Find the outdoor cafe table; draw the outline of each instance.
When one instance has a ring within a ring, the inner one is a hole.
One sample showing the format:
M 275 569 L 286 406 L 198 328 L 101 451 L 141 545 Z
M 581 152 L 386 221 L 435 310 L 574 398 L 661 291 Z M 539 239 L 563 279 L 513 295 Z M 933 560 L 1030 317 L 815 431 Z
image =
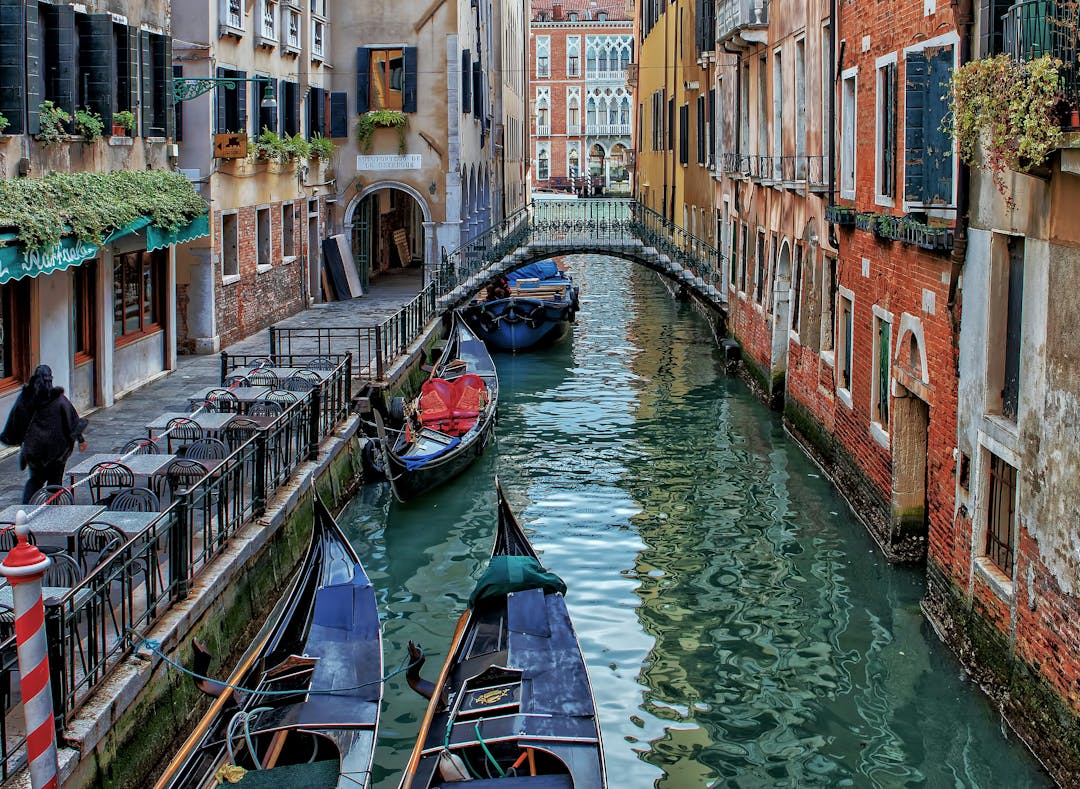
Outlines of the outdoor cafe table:
M 333 371 L 323 370 L 313 370 L 303 367 L 264 367 L 257 370 L 253 367 L 238 366 L 234 368 L 229 372 L 228 377 L 239 376 L 247 377 L 259 373 L 274 373 L 282 383 L 288 378 L 301 371 L 305 371 L 309 373 L 314 373 L 319 376 L 320 380 L 325 380 L 331 376 Z
M 260 385 L 248 387 L 242 386 L 234 388 L 231 392 L 241 404 L 245 405 L 264 400 L 267 394 L 271 391 L 273 387 Z M 211 391 L 225 388 L 220 386 L 205 387 L 190 395 L 189 403 L 193 409 L 202 405 Z
M 168 422 L 176 418 L 189 418 L 196 422 L 206 434 L 216 437 L 222 432 L 231 420 L 235 418 L 236 414 L 229 412 L 203 412 L 193 415 L 181 412 L 166 412 L 157 417 L 153 421 L 146 425 L 148 437 L 152 438 L 168 429 Z
M 76 531 L 87 522 L 101 520 L 100 516 L 106 509 L 104 505 L 18 505 L 9 505 L 0 512 L 0 524 L 14 524 L 18 510 L 24 510 L 28 515 L 36 509 L 36 513 L 27 523 L 36 541 L 40 544 L 48 543 L 59 545 L 72 543 Z
M 82 476 L 88 475 L 95 465 L 106 462 L 122 464 L 132 471 L 134 475 L 139 476 L 152 477 L 177 456 L 169 454 L 135 454 L 118 461 L 120 454 L 116 453 L 97 453 L 86 456 L 75 466 L 67 470 L 72 484 L 74 484 L 77 475 Z

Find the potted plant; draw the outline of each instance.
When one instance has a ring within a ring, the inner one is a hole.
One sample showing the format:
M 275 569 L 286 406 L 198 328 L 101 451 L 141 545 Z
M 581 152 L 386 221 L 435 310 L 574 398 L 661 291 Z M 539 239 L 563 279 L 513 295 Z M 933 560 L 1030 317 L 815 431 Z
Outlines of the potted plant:
M 252 138 L 250 148 L 252 157 L 258 161 L 276 161 L 283 164 L 290 158 L 287 150 L 285 141 L 275 132 L 265 127 L 262 132 L 257 138 Z
M 291 136 L 286 133 L 282 136 L 283 150 L 286 158 L 290 160 L 306 160 L 310 158 L 311 154 L 311 144 L 299 133 Z
M 2 135 L 7 127 L 10 125 L 10 122 L 3 113 L 0 113 L 0 135 Z
M 826 221 L 834 223 L 841 226 L 852 226 L 856 224 L 856 213 L 854 207 L 832 204 L 826 206 Z
M 46 100 L 39 105 L 39 131 L 35 138 L 47 147 L 63 141 L 66 133 L 65 124 L 72 122 L 72 116 L 61 108 L 57 106 L 50 100 Z
M 396 128 L 398 133 L 398 154 L 404 154 L 406 149 L 406 139 L 405 135 L 408 124 L 408 116 L 403 112 L 396 110 L 379 109 L 367 112 L 359 116 L 357 124 L 357 140 L 363 153 L 370 153 L 372 143 L 372 139 L 377 128 Z
M 856 212 L 854 223 L 857 229 L 868 232 L 872 231 L 876 224 L 875 219 L 876 215 L 872 212 Z
M 102 137 L 104 126 L 102 118 L 99 114 L 88 109 L 76 110 L 74 114 L 74 123 L 76 132 L 82 135 L 86 143 L 93 143 Z
M 333 157 L 336 147 L 331 139 L 324 137 L 317 131 L 310 142 L 311 154 L 311 159 L 319 159 L 323 161 L 328 161 Z
M 128 110 L 121 110 L 113 113 L 112 124 L 112 134 L 115 136 L 131 136 L 135 126 L 135 117 L 134 113 Z

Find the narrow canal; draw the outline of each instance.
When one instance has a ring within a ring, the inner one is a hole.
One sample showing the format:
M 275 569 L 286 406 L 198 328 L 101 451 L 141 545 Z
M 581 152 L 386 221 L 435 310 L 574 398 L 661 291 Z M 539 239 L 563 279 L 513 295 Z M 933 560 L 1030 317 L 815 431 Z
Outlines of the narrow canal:
M 784 433 L 777 418 L 725 373 L 706 324 L 688 305 L 675 303 L 653 273 L 607 258 L 570 259 L 582 292 L 582 309 L 571 339 L 547 352 L 498 358 L 502 397 L 496 446 L 458 482 L 404 506 L 392 501 L 385 486 L 367 486 L 341 518 L 380 594 L 387 667 L 398 664 L 409 638 L 422 642 L 430 657 L 425 674 L 434 680 L 458 616 L 491 549 L 494 526 L 493 476 L 497 473 L 543 559 L 569 585 L 567 599 L 590 671 L 601 718 L 611 787 L 848 786 L 1007 787 L 1044 786 L 1046 780 L 920 615 L 923 572 L 887 565 L 841 499 Z M 426 704 L 397 677 L 386 688 L 374 786 L 396 788 Z

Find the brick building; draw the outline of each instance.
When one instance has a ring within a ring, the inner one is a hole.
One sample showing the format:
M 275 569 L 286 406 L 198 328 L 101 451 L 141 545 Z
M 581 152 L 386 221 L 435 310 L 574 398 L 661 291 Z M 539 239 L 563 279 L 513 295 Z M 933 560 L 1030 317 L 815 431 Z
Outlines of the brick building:
M 624 4 L 613 0 L 568 0 L 564 2 L 545 1 L 533 5 L 530 26 L 530 67 L 534 133 L 531 137 L 533 186 L 582 191 L 585 181 L 614 193 L 628 194 L 631 190 L 634 108 L 632 90 L 627 83 L 627 72 L 634 55 L 633 24 Z

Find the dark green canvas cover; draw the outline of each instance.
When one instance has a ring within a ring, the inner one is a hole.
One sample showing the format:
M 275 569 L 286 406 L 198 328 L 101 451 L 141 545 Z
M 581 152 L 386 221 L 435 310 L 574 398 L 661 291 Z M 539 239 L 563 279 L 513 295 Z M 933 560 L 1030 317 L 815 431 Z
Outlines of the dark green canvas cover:
M 514 592 L 540 588 L 546 593 L 560 592 L 565 595 L 567 585 L 556 575 L 546 571 L 538 561 L 531 556 L 493 556 L 470 597 L 469 605 L 471 609 L 481 600 Z

